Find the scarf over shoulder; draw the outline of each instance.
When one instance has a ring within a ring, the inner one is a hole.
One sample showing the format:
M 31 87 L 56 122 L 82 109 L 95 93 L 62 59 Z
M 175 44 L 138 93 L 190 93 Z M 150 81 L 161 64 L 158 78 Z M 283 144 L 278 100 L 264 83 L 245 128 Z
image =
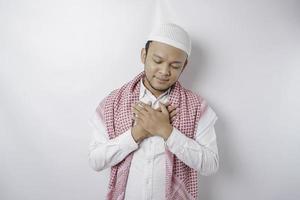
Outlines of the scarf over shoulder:
M 134 79 L 124 85 L 120 88 L 113 91 L 105 98 L 101 101 L 96 110 L 99 115 L 105 124 L 109 139 L 112 139 L 125 132 L 132 127 L 133 124 L 131 106 L 139 101 L 140 82 L 145 75 L 143 71 L 137 75 Z M 200 118 L 205 111 L 207 107 L 206 101 L 200 96 L 184 88 L 178 81 L 171 86 L 169 102 L 178 109 L 174 120 L 172 126 L 176 128 L 188 137 L 194 139 L 197 129 L 197 125 Z M 166 189 L 165 194 L 166 200 L 196 200 L 198 191 L 197 175 L 197 171 L 191 168 L 179 159 L 170 151 L 166 147 L 165 151 L 166 159 L 166 178 L 165 176 Z M 119 163 L 111 167 L 110 178 L 107 196 L 106 197 L 107 200 L 123 200 L 125 196 L 125 190 L 131 162 L 134 152 L 131 152 Z

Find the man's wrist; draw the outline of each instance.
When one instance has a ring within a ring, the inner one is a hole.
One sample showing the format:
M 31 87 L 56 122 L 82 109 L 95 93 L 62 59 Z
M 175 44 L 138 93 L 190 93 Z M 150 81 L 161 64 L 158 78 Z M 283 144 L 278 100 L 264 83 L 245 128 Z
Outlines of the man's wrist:
M 162 137 L 164 137 L 162 138 L 166 141 L 171 134 L 173 130 L 173 126 L 170 124 L 164 128 Z
M 143 135 L 138 134 L 134 129 L 133 127 L 131 130 L 131 134 L 133 138 L 136 143 L 140 143 L 144 138 Z

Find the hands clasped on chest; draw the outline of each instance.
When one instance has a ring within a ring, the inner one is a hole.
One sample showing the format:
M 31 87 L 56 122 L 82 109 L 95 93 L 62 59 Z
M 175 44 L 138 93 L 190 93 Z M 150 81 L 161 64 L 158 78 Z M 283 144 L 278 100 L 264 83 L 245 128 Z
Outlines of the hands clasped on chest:
M 161 107 L 154 109 L 149 105 L 140 101 L 132 106 L 133 118 L 136 124 L 132 128 L 132 135 L 136 142 L 139 142 L 144 139 L 148 137 L 154 136 L 158 136 L 162 137 L 166 141 L 173 129 L 171 123 L 174 119 L 174 117 L 177 113 L 176 108 L 169 103 L 165 104 L 159 103 Z

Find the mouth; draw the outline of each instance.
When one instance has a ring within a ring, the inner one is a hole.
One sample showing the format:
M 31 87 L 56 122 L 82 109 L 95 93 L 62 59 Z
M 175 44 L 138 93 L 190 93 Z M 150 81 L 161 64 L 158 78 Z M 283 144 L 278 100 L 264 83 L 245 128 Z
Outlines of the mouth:
M 166 79 L 155 77 L 159 82 L 164 82 L 162 83 L 169 81 L 169 79 Z

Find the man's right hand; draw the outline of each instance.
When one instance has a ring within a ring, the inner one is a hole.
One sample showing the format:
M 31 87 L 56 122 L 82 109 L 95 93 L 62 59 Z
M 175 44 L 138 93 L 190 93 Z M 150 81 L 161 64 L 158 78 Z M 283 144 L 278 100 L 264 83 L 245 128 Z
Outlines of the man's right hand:
M 136 124 L 132 127 L 131 132 L 133 137 L 135 141 L 135 142 L 139 143 L 140 142 L 144 139 L 149 137 L 152 136 L 149 132 L 144 129 L 138 122 L 138 120 L 134 120 L 136 121 Z
M 132 112 L 133 116 L 134 124 L 132 127 L 131 132 L 134 139 L 137 143 L 141 142 L 142 140 L 151 136 L 152 136 L 149 132 L 144 129 L 139 122 L 139 121 L 138 117 L 137 119 L 133 111 L 133 106 L 132 108 Z M 136 105 L 138 104 L 137 102 Z

